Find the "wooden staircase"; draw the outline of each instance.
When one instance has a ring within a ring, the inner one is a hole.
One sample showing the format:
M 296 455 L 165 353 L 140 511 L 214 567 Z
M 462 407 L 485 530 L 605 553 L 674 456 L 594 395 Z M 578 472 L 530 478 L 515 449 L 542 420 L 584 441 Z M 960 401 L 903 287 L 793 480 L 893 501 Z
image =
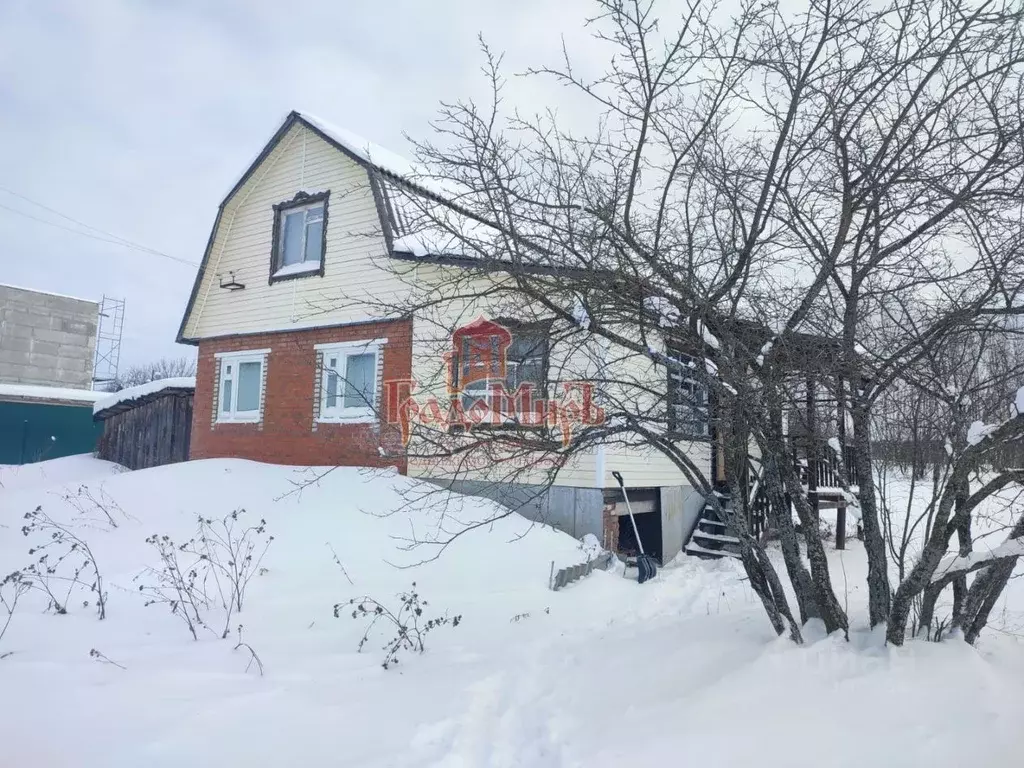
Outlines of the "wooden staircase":
M 845 547 L 845 514 L 846 500 L 841 485 L 840 472 L 834 459 L 822 458 L 810 463 L 797 459 L 801 469 L 801 483 L 816 509 L 839 509 L 842 523 L 837 522 L 837 548 Z M 696 526 L 684 548 L 685 553 L 704 558 L 739 557 L 739 540 L 735 532 L 716 512 L 713 505 L 706 502 Z M 753 536 L 760 537 L 767 532 L 769 525 L 769 501 L 760 477 L 760 472 L 752 460 L 748 460 L 746 514 L 750 531 Z M 851 492 L 857 492 L 857 479 L 851 453 L 844 449 L 842 459 Z M 719 490 L 714 492 L 721 506 L 730 511 L 734 509 L 735 502 L 729 494 Z M 788 508 L 782 514 L 792 514 L 792 506 L 787 496 L 786 504 Z M 818 455 L 827 456 L 822 448 Z
M 712 505 L 705 503 L 700 519 L 684 549 L 687 554 L 709 559 L 719 559 L 723 557 L 739 558 L 739 540 L 733 533 L 727 524 L 721 520 Z M 732 503 L 728 495 L 718 493 L 719 503 L 727 507 Z

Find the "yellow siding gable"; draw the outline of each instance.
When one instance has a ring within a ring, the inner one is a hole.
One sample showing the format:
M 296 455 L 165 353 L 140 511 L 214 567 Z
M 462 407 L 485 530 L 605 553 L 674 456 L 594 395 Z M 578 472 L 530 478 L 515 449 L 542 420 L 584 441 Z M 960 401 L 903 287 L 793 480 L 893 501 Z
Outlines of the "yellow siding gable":
M 379 301 L 394 304 L 403 286 L 392 270 L 366 169 L 298 122 L 291 127 L 224 206 L 212 240 L 208 262 L 182 336 L 188 340 L 267 331 L 290 330 L 363 321 L 387 316 Z M 269 283 L 275 204 L 290 200 L 300 191 L 312 193 L 329 190 L 327 245 L 323 275 Z M 230 276 L 246 288 L 233 291 L 220 288 L 220 281 Z

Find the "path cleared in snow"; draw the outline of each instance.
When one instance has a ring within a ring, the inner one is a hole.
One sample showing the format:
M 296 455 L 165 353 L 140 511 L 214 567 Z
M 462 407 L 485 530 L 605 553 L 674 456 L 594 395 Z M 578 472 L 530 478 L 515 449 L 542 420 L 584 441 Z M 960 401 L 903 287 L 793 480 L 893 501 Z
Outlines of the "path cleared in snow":
M 0 683 L 7 706 L 0 720 L 0 768 L 28 766 L 442 766 L 446 767 L 682 765 L 729 766 L 1017 766 L 1024 751 L 1024 653 L 1015 639 L 1001 634 L 979 651 L 956 642 L 885 648 L 878 634 L 855 633 L 851 643 L 810 630 L 807 648 L 774 637 L 736 562 L 680 558 L 642 586 L 616 572 L 599 572 L 555 594 L 546 587 L 550 570 L 585 560 L 580 542 L 514 515 L 472 530 L 441 553 L 407 543 L 488 518 L 498 508 L 478 499 L 438 507 L 439 496 L 404 503 L 427 486 L 390 473 L 338 468 L 299 492 L 315 471 L 215 459 L 133 473 L 82 456 L 16 469 L 0 467 L 0 572 L 25 566 L 29 541 L 20 534 L 21 514 L 40 505 L 54 517 L 71 518 L 83 484 L 96 498 L 113 498 L 125 513 L 115 530 L 85 530 L 110 587 L 107 621 L 76 604 L 66 617 L 43 613 L 37 599 L 18 612 L 0 646 Z M 196 643 L 163 606 L 144 607 L 131 579 L 156 559 L 143 540 L 152 533 L 191 536 L 196 512 L 218 518 L 238 507 L 254 521 L 264 517 L 274 540 L 237 621 L 266 666 L 265 676 L 246 670 L 248 655 L 210 634 Z M 428 635 L 426 653 L 382 670 L 381 634 L 356 653 L 363 624 L 331 613 L 334 604 L 366 593 L 386 603 L 414 581 L 434 612 L 463 615 L 462 625 Z M 848 573 L 851 614 L 863 603 L 863 552 L 854 544 L 834 564 Z M 88 655 L 93 647 L 126 669 L 99 662 Z M 353 583 L 333 563 L 333 548 Z

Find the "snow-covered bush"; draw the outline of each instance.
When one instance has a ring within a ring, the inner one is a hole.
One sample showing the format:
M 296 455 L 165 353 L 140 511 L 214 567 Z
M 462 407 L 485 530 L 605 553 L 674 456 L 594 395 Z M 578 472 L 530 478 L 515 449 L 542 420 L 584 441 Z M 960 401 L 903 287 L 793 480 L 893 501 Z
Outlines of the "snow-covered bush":
M 261 677 L 264 675 L 264 666 L 262 661 L 257 653 L 249 643 L 243 640 L 243 631 L 244 627 L 240 624 L 237 628 L 237 635 L 238 641 L 232 650 L 237 651 L 241 649 L 246 650 L 250 655 L 245 671 L 247 672 L 255 665 Z
M 5 613 L 0 619 L 3 623 L 0 627 L 0 641 L 1 643 L 11 622 L 21 597 L 29 590 L 31 585 L 20 572 L 13 572 L 0 581 L 0 607 Z M 0 660 L 10 654 L 3 651 L 0 645 Z
M 183 545 L 183 551 L 193 554 L 208 565 L 222 606 L 229 614 L 233 611 L 242 612 L 245 591 L 252 578 L 259 572 L 263 558 L 275 537 L 266 535 L 266 521 L 262 518 L 258 524 L 245 527 L 239 520 L 245 513 L 245 509 L 237 509 L 217 521 L 199 516 L 197 536 Z
M 246 590 L 252 578 L 260 572 L 262 560 L 275 537 L 266 534 L 266 521 L 262 519 L 256 524 L 247 526 L 242 521 L 245 509 L 237 509 L 218 520 L 197 515 L 197 533 L 179 546 L 166 535 L 151 535 L 145 542 L 156 548 L 162 565 L 157 569 L 151 568 L 136 577 L 140 590 L 147 598 L 146 605 L 164 604 L 185 623 L 194 639 L 198 639 L 197 628 L 210 626 L 203 614 L 214 605 L 214 592 L 224 616 L 224 624 L 220 635 L 222 639 L 228 636 L 233 613 L 242 611 Z
M 209 607 L 210 601 L 204 589 L 204 582 L 195 563 L 183 564 L 178 555 L 183 548 L 176 545 L 169 536 L 153 534 L 145 542 L 157 550 L 161 563 L 158 568 L 148 568 L 133 579 L 139 584 L 138 591 L 146 598 L 145 605 L 166 605 L 172 614 L 184 622 L 194 640 L 198 640 L 197 628 L 207 627 L 200 610 Z
M 382 620 L 394 629 L 395 635 L 382 646 L 386 656 L 382 663 L 384 670 L 399 662 L 399 653 L 406 652 L 424 653 L 426 635 L 433 630 L 446 625 L 457 627 L 461 621 L 461 615 L 450 617 L 446 614 L 440 617 L 423 620 L 424 609 L 429 605 L 426 600 L 422 600 L 413 581 L 411 591 L 397 594 L 400 606 L 393 611 L 373 598 L 366 596 L 352 599 L 345 603 L 339 603 L 334 605 L 334 615 L 337 619 L 346 606 L 354 606 L 351 615 L 353 619 L 365 619 L 368 623 L 358 645 L 359 652 L 369 640 L 370 634 L 377 623 Z
M 78 521 L 85 525 L 97 526 L 104 529 L 118 527 L 118 519 L 129 519 L 129 517 L 116 501 L 104 489 L 101 484 L 95 493 L 89 485 L 83 484 L 73 491 L 68 491 L 62 495 L 62 500 L 77 513 L 76 517 Z
M 22 529 L 22 534 L 27 537 L 38 534 L 45 537 L 42 542 L 30 548 L 28 554 L 36 559 L 23 569 L 23 574 L 32 587 L 45 593 L 49 601 L 48 608 L 59 614 L 66 614 L 71 597 L 76 588 L 83 588 L 95 595 L 97 614 L 100 621 L 106 617 L 106 594 L 100 569 L 89 545 L 70 525 L 54 520 L 40 507 L 23 515 L 26 522 Z

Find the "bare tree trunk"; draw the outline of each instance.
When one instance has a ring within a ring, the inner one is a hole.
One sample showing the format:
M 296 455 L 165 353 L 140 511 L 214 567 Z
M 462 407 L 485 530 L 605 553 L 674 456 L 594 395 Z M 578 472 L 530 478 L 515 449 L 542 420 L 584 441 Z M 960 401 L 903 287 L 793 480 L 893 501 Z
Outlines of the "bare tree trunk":
M 822 618 L 815 597 L 815 592 L 811 576 L 802 561 L 797 533 L 793 524 L 789 501 L 786 496 L 781 477 L 780 463 L 774 450 L 764 457 L 763 480 L 772 516 L 772 526 L 779 536 L 784 562 L 795 592 L 802 624 L 813 618 Z
M 891 596 L 884 539 L 879 522 L 875 484 L 871 456 L 870 411 L 858 401 L 855 393 L 852 414 L 855 457 L 864 544 L 868 562 L 869 621 L 872 628 L 888 620 L 891 603 Z
M 1017 558 L 1007 558 L 995 562 L 984 568 L 975 579 L 965 596 L 960 611 L 954 614 L 953 627 L 961 629 L 967 642 L 973 645 L 987 623 L 991 611 L 1009 580 L 1017 562 Z M 1024 535 L 1024 515 L 1021 515 L 1007 539 L 1017 539 Z
M 966 596 L 960 624 L 954 624 L 954 628 L 963 628 L 965 641 L 973 645 L 986 625 L 991 611 L 1009 580 L 1016 564 L 1015 558 L 990 565 L 976 577 L 971 589 Z
M 727 473 L 732 501 L 731 509 L 733 529 L 739 532 L 741 558 L 752 587 L 762 602 L 777 634 L 782 635 L 788 626 L 790 637 L 797 643 L 803 642 L 800 627 L 793 616 L 782 583 L 774 566 L 764 549 L 753 535 L 748 514 L 748 488 L 744 486 L 747 476 L 744 470 L 748 462 L 750 433 L 744 410 L 738 397 L 722 394 L 723 413 L 728 415 L 720 421 L 719 427 L 725 453 Z
M 1024 481 L 1024 474 L 1019 471 L 1005 473 L 988 482 L 964 501 L 957 516 L 951 520 L 951 513 L 958 494 L 969 473 L 976 467 L 982 451 L 981 446 L 971 446 L 960 458 L 954 466 L 952 474 L 938 504 L 931 533 L 917 562 L 907 577 L 898 587 L 893 597 L 887 633 L 887 642 L 901 646 L 905 639 L 907 623 L 914 599 L 927 590 L 947 548 L 955 527 L 960 524 L 960 518 L 971 515 L 978 505 L 1009 484 Z M 966 626 L 975 607 L 980 611 L 986 599 L 975 592 L 980 577 L 972 586 L 965 601 L 964 618 L 955 622 L 959 626 Z M 991 436 L 996 444 L 1004 437 L 1017 434 L 1024 420 L 1019 416 L 1004 423 Z M 1012 530 L 1010 538 L 1017 538 L 1024 533 L 1024 515 Z M 949 581 L 956 575 L 950 573 Z M 993 601 L 998 597 L 997 593 L 992 597 Z
M 813 618 L 822 618 L 817 602 L 811 575 L 803 563 L 801 556 L 799 542 L 792 518 L 792 514 L 783 479 L 784 473 L 796 472 L 782 433 L 782 414 L 779 405 L 769 405 L 769 417 L 765 443 L 762 447 L 763 482 L 771 514 L 771 523 L 779 538 L 785 565 L 795 592 L 802 624 Z
M 938 599 L 946 587 L 952 584 L 953 590 L 953 601 L 952 616 L 955 622 L 962 613 L 967 593 L 967 572 L 959 572 L 930 583 L 925 589 L 917 625 L 916 632 L 926 631 L 930 637 Z M 971 518 L 966 509 L 969 488 L 966 482 L 961 482 L 953 492 L 955 497 L 954 506 L 956 511 L 951 523 L 955 528 L 959 541 L 959 555 L 964 556 L 972 552 L 971 529 Z
M 972 552 L 971 515 L 963 513 L 969 491 L 966 481 L 958 489 L 955 504 L 956 511 L 955 515 L 957 522 L 956 528 L 959 546 L 959 555 L 966 556 Z M 953 581 L 953 605 L 952 614 L 955 618 L 961 613 L 967 594 L 967 581 L 966 574 L 960 574 Z
M 821 538 L 816 517 L 796 477 L 791 473 L 786 473 L 784 477 L 787 489 L 795 507 L 803 528 L 815 604 L 829 634 L 842 628 L 844 633 L 848 632 L 848 619 L 835 594 L 831 581 L 827 557 Z
M 781 581 L 765 550 L 753 537 L 742 521 L 736 521 L 739 525 L 734 524 L 734 528 L 740 531 L 740 556 L 752 589 L 761 601 L 772 625 L 778 635 L 783 635 L 788 627 L 790 638 L 797 643 L 803 643 L 801 630 L 792 613 Z M 731 486 L 734 500 L 739 501 L 740 487 L 734 476 Z M 736 513 L 735 506 L 732 512 Z

